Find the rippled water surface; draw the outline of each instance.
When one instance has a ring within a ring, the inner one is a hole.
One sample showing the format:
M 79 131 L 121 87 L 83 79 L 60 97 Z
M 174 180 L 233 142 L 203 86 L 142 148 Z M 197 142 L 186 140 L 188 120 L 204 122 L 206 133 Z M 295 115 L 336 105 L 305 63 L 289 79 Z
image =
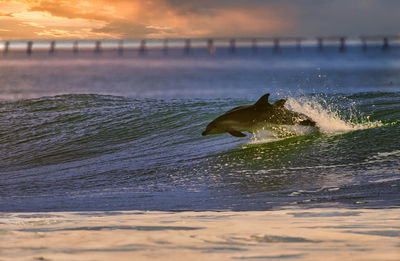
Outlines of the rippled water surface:
M 262 210 L 290 205 L 311 206 L 380 207 L 399 206 L 400 178 L 400 69 L 398 49 L 385 53 L 375 49 L 366 54 L 359 51 L 293 54 L 220 56 L 160 57 L 57 57 L 33 56 L 29 58 L 0 58 L 0 211 L 130 210 Z M 253 103 L 263 94 L 269 92 L 271 101 L 288 97 L 286 107 L 314 118 L 320 131 L 290 126 L 279 131 L 263 130 L 243 139 L 224 134 L 202 137 L 201 133 L 209 122 L 233 107 Z

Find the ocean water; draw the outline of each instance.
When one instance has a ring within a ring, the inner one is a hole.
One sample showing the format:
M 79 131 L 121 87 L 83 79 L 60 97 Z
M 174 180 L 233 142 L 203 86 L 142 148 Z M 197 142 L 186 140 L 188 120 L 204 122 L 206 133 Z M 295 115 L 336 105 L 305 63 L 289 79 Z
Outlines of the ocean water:
M 308 207 L 381 208 L 399 207 L 400 200 L 400 47 L 393 47 L 384 53 L 378 46 L 363 53 L 359 46 L 351 46 L 343 53 L 339 53 L 336 47 L 326 47 L 322 53 L 310 47 L 296 53 L 295 48 L 282 48 L 281 53 L 273 53 L 269 48 L 262 49 L 256 54 L 245 48 L 238 48 L 237 53 L 231 56 L 227 50 L 217 50 L 215 56 L 208 56 L 204 50 L 195 51 L 186 57 L 177 51 L 167 56 L 150 53 L 146 56 L 139 56 L 135 53 L 125 53 L 122 57 L 112 52 L 96 55 L 90 52 L 73 55 L 65 51 L 50 56 L 45 52 L 34 52 L 29 58 L 23 53 L 0 57 L 0 211 L 57 211 L 128 210 L 191 210 L 195 211 L 218 210 L 266 210 L 293 206 Z M 201 133 L 209 122 L 233 107 L 253 103 L 264 93 L 270 93 L 271 101 L 287 97 L 287 107 L 310 116 L 317 122 L 320 131 L 289 126 L 279 130 L 264 130 L 245 138 L 238 138 L 225 134 L 202 137 Z

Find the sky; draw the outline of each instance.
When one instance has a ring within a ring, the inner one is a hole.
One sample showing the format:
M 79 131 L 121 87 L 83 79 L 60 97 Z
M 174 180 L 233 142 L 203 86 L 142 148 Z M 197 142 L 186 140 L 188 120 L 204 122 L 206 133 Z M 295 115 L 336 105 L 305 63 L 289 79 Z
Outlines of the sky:
M 342 35 L 352 37 L 363 35 L 400 35 L 400 0 L 183 0 L 23 0 L 0 0 L 0 40 L 49 39 L 121 39 L 152 38 L 190 38 L 227 37 L 258 37 L 297 36 L 307 37 L 324 36 L 335 36 Z

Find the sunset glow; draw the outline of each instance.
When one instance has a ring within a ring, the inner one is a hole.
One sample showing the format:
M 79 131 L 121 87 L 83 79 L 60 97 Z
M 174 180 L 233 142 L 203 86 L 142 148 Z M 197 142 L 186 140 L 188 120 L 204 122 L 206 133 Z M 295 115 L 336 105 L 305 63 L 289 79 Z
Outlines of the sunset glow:
M 268 33 L 277 33 L 281 30 L 290 28 L 292 24 L 290 20 L 281 18 L 290 10 L 276 5 L 249 6 L 245 8 L 232 6 L 224 8 L 215 8 L 193 9 L 189 6 L 181 5 L 177 7 L 164 0 L 146 1 L 132 0 L 134 1 L 122 0 L 111 1 L 107 0 L 98 0 L 78 1 L 74 0 L 64 1 L 45 0 L 33 1 L 15 0 L 17 1 L 0 1 L 0 39 L 38 39 L 61 38 L 65 39 L 74 38 L 132 38 L 151 37 L 155 38 L 170 37 L 199 37 L 233 35 L 243 36 L 250 35 L 262 35 Z
M 396 24 L 400 23 L 398 13 L 400 3 L 396 1 L 381 1 L 377 0 L 359 1 L 334 0 L 328 1 L 312 1 L 306 0 L 290 1 L 268 0 L 263 1 L 255 0 L 180 1 L 176 0 L 88 0 L 84 1 L 72 0 L 0 0 L 0 40 L 35 39 L 89 39 L 142 38 L 224 37 L 259 36 L 304 36 L 331 35 L 394 34 L 399 34 Z

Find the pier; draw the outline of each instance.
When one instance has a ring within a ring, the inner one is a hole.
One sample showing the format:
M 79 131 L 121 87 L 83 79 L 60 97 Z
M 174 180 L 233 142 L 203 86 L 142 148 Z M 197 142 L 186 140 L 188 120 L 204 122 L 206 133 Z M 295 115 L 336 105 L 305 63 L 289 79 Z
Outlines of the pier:
M 163 44 L 163 53 L 165 57 L 168 53 L 168 39 L 164 39 Z
M 207 45 L 208 53 L 208 54 L 212 56 L 212 54 L 213 56 L 215 52 L 214 41 L 213 39 L 208 39 Z
M 97 42 L 96 40 L 94 52 L 97 54 L 101 54 L 102 50 L 101 45 L 101 41 L 98 40 Z
M 78 40 L 74 41 L 73 45 L 73 49 L 72 49 L 74 54 L 77 54 L 79 52 L 78 41 L 76 41 Z
M 138 49 L 139 55 L 143 55 L 142 56 L 147 54 L 146 41 L 147 40 L 141 40 L 139 50 Z
M 130 53 L 136 52 L 138 56 L 146 56 L 157 50 L 166 56 L 172 52 L 181 49 L 181 54 L 188 56 L 194 54 L 203 48 L 208 55 L 213 56 L 221 52 L 226 52 L 232 56 L 247 48 L 249 52 L 255 55 L 259 55 L 269 49 L 271 53 L 284 53 L 287 47 L 291 47 L 299 53 L 306 48 L 311 50 L 314 46 L 316 52 L 323 53 L 336 46 L 338 53 L 346 53 L 349 47 L 354 48 L 358 46 L 363 53 L 367 53 L 372 48 L 379 48 L 383 52 L 389 52 L 393 46 L 400 46 L 400 36 L 383 35 L 381 36 L 361 36 L 357 38 L 352 38 L 344 36 L 319 36 L 314 38 L 292 37 L 275 37 L 271 38 L 263 37 L 241 38 L 213 38 L 203 39 L 199 38 L 175 39 L 131 39 L 109 40 L 67 40 L 35 41 L 31 40 L 23 41 L 11 41 L 7 40 L 0 43 L 0 52 L 5 56 L 25 50 L 26 56 L 31 56 L 47 49 L 48 54 L 52 56 L 58 55 L 58 51 L 65 53 L 69 50 L 75 55 L 81 52 L 86 52 L 92 50 L 93 53 L 98 55 L 104 52 L 109 53 L 113 51 L 119 56 L 123 56 Z
M 124 42 L 123 40 L 119 40 L 118 45 L 118 55 L 122 56 L 124 52 Z
M 273 41 L 274 45 L 273 49 L 275 53 L 278 53 L 280 50 L 280 40 L 279 38 L 275 38 Z
M 27 44 L 26 54 L 29 56 L 32 54 L 33 42 L 34 41 L 28 41 Z
M 56 42 L 55 41 L 51 41 L 50 46 L 49 54 L 51 55 L 55 54 L 55 48 Z
M 236 52 L 236 40 L 234 39 L 230 39 L 229 44 L 230 42 L 230 52 L 231 54 L 235 54 Z
M 318 46 L 317 48 L 319 52 L 322 52 L 323 50 L 323 38 L 321 37 L 319 37 L 317 38 Z
M 258 49 L 257 44 L 257 39 L 252 39 L 252 53 L 255 54 L 256 54 Z
M 189 55 L 191 52 L 191 39 L 187 39 L 185 40 L 184 53 L 185 55 Z
M 301 46 L 302 38 L 296 38 L 296 48 L 297 52 L 301 52 L 302 47 Z
M 11 42 L 7 41 L 4 43 L 4 46 L 3 55 L 7 55 L 9 51 L 9 47 L 10 43 Z
M 345 43 L 345 39 L 347 38 L 343 37 L 340 37 L 339 39 L 340 43 L 339 50 L 340 52 L 344 52 L 346 48 Z

